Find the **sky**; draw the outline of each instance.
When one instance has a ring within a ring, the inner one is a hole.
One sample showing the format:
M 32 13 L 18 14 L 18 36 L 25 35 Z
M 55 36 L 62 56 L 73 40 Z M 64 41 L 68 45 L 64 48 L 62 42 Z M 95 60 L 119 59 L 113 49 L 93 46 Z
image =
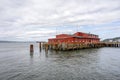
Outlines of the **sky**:
M 120 0 L 0 0 L 0 40 L 15 41 L 47 41 L 49 37 L 50 38 L 54 38 L 56 34 L 61 34 L 63 33 L 72 34 L 76 32 L 80 32 L 91 33 L 99 35 L 100 39 L 102 40 L 107 38 L 120 37 Z

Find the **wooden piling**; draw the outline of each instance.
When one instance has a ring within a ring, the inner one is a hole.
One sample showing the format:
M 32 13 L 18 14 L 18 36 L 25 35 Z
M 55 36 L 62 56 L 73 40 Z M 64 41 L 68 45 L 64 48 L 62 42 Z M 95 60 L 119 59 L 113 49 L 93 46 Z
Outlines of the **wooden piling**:
M 41 53 L 41 42 L 39 42 L 39 49 Z
M 48 44 L 45 44 L 45 49 L 47 52 L 49 47 Z
M 34 52 L 34 48 L 32 43 L 30 46 L 30 52 Z

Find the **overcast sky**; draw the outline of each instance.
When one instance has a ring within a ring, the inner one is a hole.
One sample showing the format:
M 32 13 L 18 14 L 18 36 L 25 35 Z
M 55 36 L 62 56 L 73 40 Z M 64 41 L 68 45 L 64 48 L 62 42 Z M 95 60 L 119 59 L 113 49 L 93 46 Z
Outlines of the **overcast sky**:
M 98 34 L 101 39 L 116 37 L 120 37 L 120 0 L 0 0 L 0 40 L 7 40 L 16 41 L 14 40 L 21 41 L 41 41 L 45 40 L 45 42 L 48 38 L 52 38 L 55 37 L 56 34 L 65 33 L 71 34 L 76 32 L 78 31 L 82 32 Z

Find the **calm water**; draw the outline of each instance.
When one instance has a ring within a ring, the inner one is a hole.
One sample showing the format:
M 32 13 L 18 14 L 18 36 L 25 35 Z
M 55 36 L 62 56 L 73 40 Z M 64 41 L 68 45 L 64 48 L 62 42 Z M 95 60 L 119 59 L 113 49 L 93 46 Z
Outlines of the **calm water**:
M 41 52 L 40 52 L 38 48 L 38 44 L 36 43 L 34 43 L 35 47 L 35 51 L 33 55 L 29 53 L 29 47 L 30 43 L 0 43 L 0 80 L 120 80 L 120 48 L 106 48 L 92 49 L 88 49 L 72 51 L 60 51 L 56 52 L 54 51 L 50 51 L 46 54 L 43 49 Z

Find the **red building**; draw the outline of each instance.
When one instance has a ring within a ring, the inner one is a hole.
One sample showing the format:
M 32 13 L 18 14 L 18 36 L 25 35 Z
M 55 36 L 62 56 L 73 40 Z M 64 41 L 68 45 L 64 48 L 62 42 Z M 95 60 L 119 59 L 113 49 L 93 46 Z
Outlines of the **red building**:
M 71 35 L 69 34 L 62 34 L 56 35 L 56 38 L 54 38 L 48 39 L 48 43 L 50 44 L 54 44 L 67 43 L 98 43 L 100 41 L 100 37 L 99 39 L 98 35 L 87 33 L 79 32 L 77 32 Z

